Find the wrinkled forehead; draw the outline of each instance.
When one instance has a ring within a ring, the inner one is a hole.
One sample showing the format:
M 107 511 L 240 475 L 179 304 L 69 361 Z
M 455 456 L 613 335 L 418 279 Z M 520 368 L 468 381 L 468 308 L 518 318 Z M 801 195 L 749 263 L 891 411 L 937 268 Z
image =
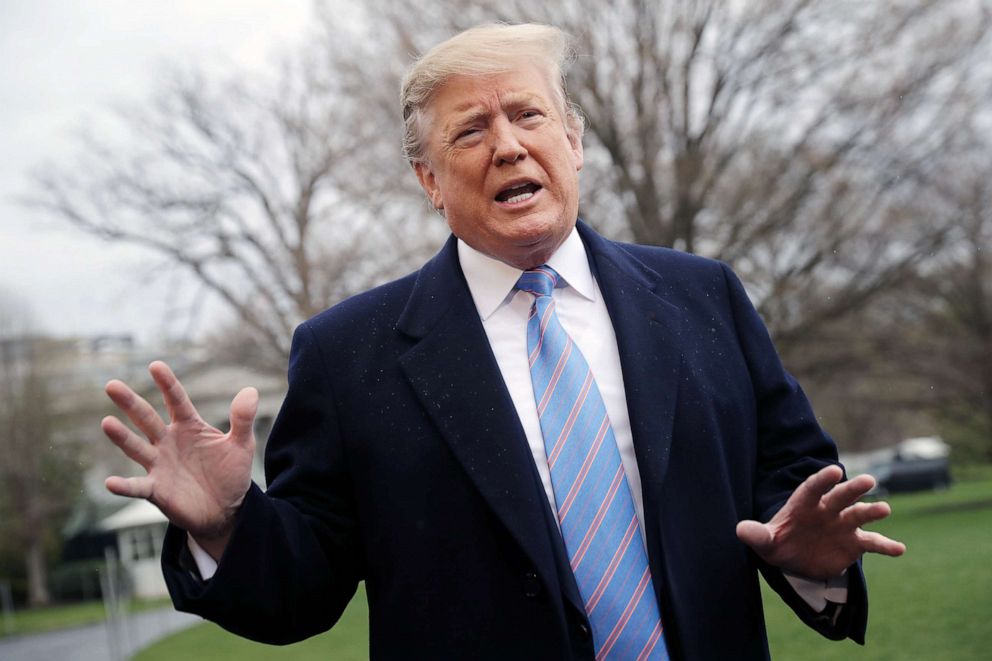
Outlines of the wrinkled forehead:
M 437 85 L 425 105 L 423 116 L 428 132 L 451 122 L 521 105 L 534 104 L 556 108 L 562 111 L 555 75 L 548 67 L 526 62 L 519 62 L 500 73 L 472 74 L 452 74 Z

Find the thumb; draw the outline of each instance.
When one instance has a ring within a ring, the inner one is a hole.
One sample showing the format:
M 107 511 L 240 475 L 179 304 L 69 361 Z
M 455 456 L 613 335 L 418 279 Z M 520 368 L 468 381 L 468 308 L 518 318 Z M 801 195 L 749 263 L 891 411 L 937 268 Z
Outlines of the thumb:
M 231 435 L 237 442 L 244 442 L 252 438 L 253 430 L 253 423 L 257 412 L 259 401 L 258 391 L 253 387 L 245 387 L 233 399 L 230 410 Z
M 753 520 L 745 520 L 738 523 L 736 530 L 737 537 L 760 556 L 764 556 L 772 550 L 773 544 L 773 538 L 771 530 L 768 526 Z

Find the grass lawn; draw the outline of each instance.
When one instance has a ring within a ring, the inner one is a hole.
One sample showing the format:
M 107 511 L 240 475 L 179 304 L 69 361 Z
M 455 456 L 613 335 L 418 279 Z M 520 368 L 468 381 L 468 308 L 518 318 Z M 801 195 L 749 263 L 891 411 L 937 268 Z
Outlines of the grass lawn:
M 364 585 L 360 585 L 359 590 L 337 624 L 331 631 L 296 644 L 285 646 L 273 646 L 257 643 L 240 638 L 211 623 L 202 624 L 168 637 L 138 653 L 132 661 L 174 661 L 178 659 L 195 659 L 199 661 L 218 661 L 232 659 L 239 661 L 277 661 L 281 659 L 296 661 L 355 661 L 368 659 L 368 633 L 367 606 Z
M 833 659 L 881 661 L 911 659 L 956 660 L 989 658 L 992 647 L 992 508 L 992 475 L 984 474 L 980 480 L 958 483 L 944 493 L 894 496 L 888 500 L 893 506 L 892 518 L 872 528 L 907 543 L 907 554 L 899 559 L 867 557 L 864 562 L 871 605 L 867 644 L 864 648 L 849 641 L 833 643 L 804 627 L 771 590 L 765 589 L 766 612 L 772 656 L 777 661 Z M 172 661 L 178 658 L 193 658 L 204 661 L 231 659 L 242 661 L 291 659 L 295 661 L 368 659 L 367 605 L 361 590 L 336 627 L 330 632 L 292 646 L 273 647 L 242 640 L 209 623 L 166 638 L 137 655 L 134 661 Z
M 12 635 L 31 634 L 92 624 L 105 621 L 105 610 L 102 601 L 91 601 L 76 604 L 19 610 L 14 610 Z M 166 606 L 171 602 L 167 599 L 141 600 L 132 601 L 130 605 L 131 612 Z M 0 638 L 4 637 L 4 627 L 0 624 Z

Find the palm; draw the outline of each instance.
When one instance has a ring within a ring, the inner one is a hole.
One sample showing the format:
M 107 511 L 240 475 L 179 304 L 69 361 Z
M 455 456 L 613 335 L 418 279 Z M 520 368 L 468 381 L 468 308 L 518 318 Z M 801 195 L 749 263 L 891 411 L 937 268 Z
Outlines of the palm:
M 254 447 L 252 424 L 257 404 L 257 393 L 252 389 L 242 390 L 231 404 L 231 431 L 226 434 L 204 422 L 196 411 L 179 382 L 164 363 L 155 362 L 149 368 L 164 398 L 171 420 L 169 424 L 163 422 L 151 405 L 120 381 L 113 381 L 107 385 L 107 393 L 115 403 L 144 434 L 147 442 L 114 417 L 105 418 L 102 425 L 107 436 L 133 460 L 147 470 L 147 476 L 131 478 L 112 477 L 107 480 L 108 489 L 122 496 L 146 498 L 160 509 L 172 523 L 200 538 L 221 537 L 229 532 L 235 514 L 250 484 L 250 473 Z
M 249 486 L 253 447 L 243 444 L 197 418 L 196 420 L 170 423 L 167 435 L 158 445 L 159 453 L 148 473 L 154 484 L 153 501 L 173 523 L 189 531 L 207 530 L 216 525 L 216 513 L 226 511 L 239 503 Z
M 875 485 L 872 477 L 863 475 L 838 485 L 843 473 L 838 466 L 829 466 L 810 477 L 796 490 L 778 513 L 766 525 L 755 521 L 742 521 L 737 528 L 738 537 L 747 544 L 766 562 L 787 571 L 810 578 L 825 579 L 838 576 L 867 552 L 898 556 L 905 551 L 904 545 L 876 533 L 862 530 L 861 526 L 887 517 L 891 510 L 885 502 L 865 503 L 857 501 Z

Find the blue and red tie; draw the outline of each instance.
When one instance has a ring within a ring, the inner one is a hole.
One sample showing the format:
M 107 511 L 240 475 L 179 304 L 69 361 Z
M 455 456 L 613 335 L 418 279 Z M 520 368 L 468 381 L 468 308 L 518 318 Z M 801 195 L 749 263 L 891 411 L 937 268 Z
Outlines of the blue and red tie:
M 662 624 L 631 494 L 605 406 L 586 359 L 558 321 L 552 292 L 560 280 L 557 272 L 545 265 L 522 273 L 515 287 L 534 296 L 527 332 L 530 369 L 563 539 L 592 630 L 597 659 L 668 659 Z

